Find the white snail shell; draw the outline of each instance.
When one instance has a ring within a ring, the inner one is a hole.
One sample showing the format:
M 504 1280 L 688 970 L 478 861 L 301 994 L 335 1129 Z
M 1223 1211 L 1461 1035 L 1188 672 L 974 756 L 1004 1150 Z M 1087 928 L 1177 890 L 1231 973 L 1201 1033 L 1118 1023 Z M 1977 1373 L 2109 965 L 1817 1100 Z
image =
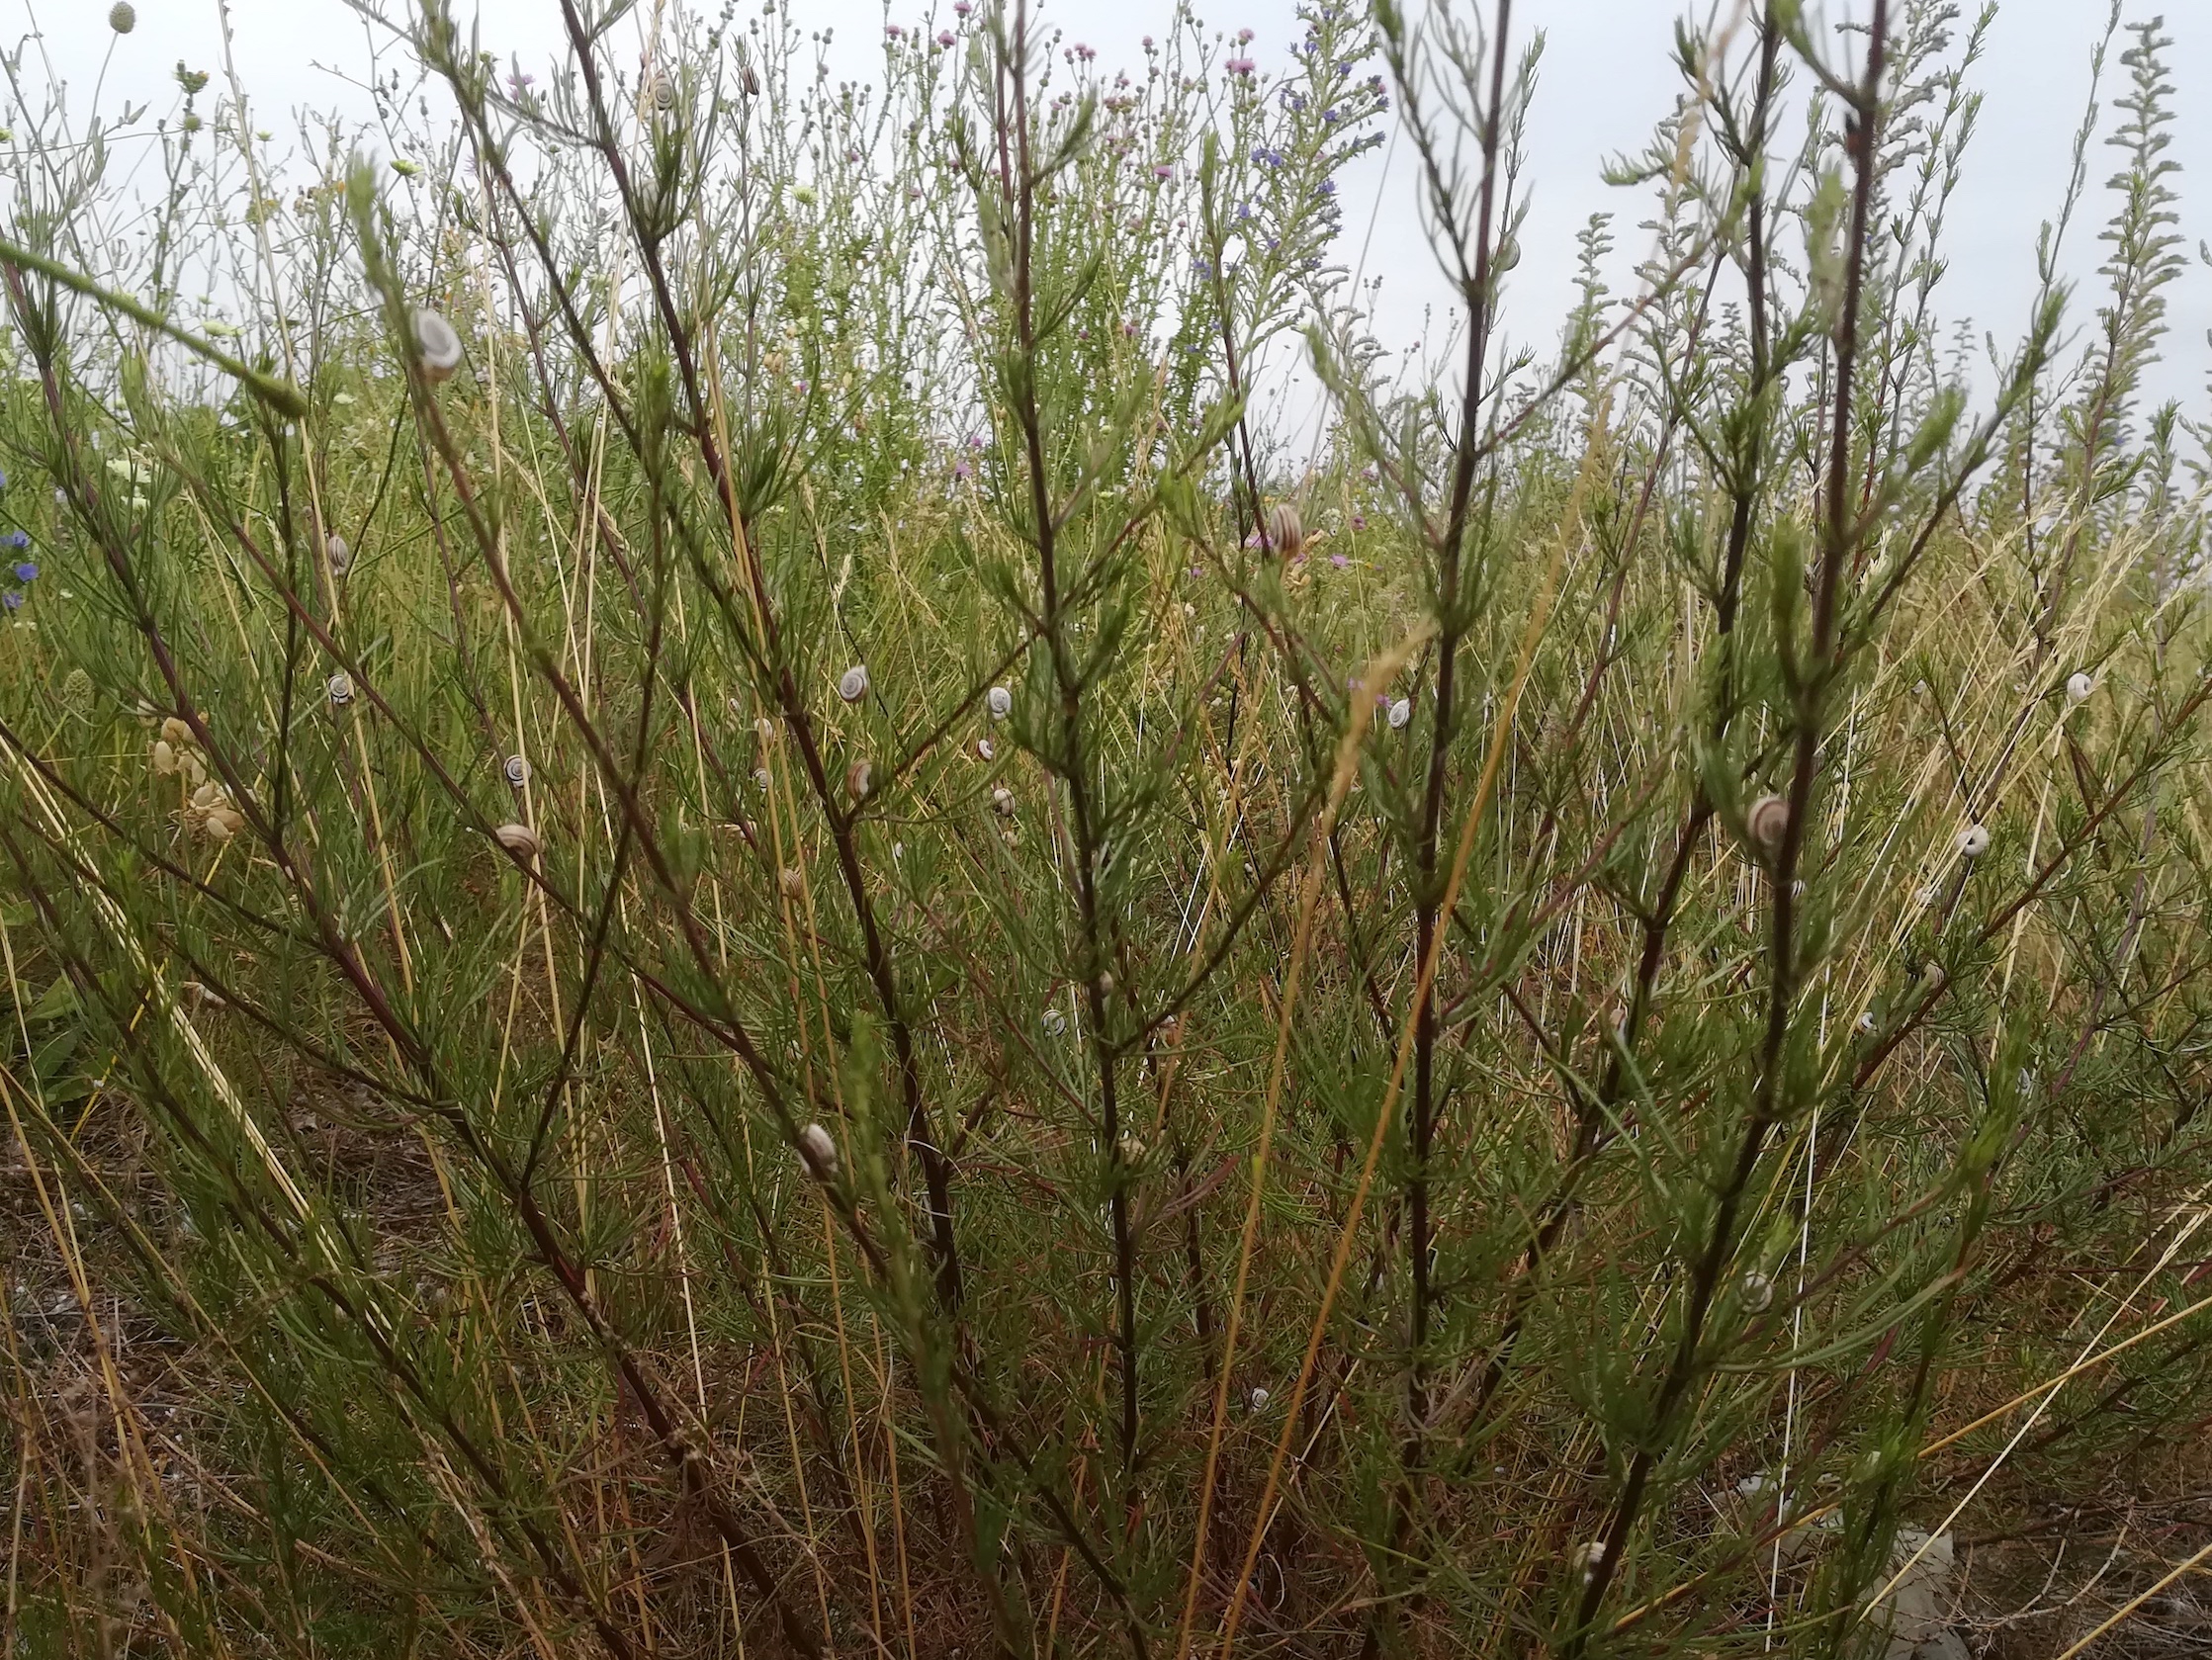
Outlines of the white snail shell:
M 1389 728 L 1394 731 L 1403 729 L 1409 724 L 1412 711 L 1410 700 L 1406 698 L 1399 698 L 1390 704 L 1386 717 Z
M 335 706 L 343 706 L 352 700 L 355 688 L 350 676 L 342 670 L 331 675 L 325 684 L 329 701 Z
M 976 742 L 976 752 L 981 759 L 988 761 L 995 759 L 995 745 L 989 738 L 982 738 Z
M 2085 700 L 2093 693 L 2095 686 L 2094 677 L 2085 671 L 2078 671 L 2069 677 L 2066 688 L 2070 702 L 2078 704 Z
M 870 762 L 863 758 L 853 762 L 845 774 L 845 785 L 848 796 L 856 803 L 864 801 L 870 792 L 872 780 L 872 768 Z
M 992 802 L 993 810 L 1002 817 L 1010 817 L 1015 813 L 1016 803 L 1012 792 L 1004 786 L 997 786 L 992 793 Z
M 1304 541 L 1302 522 L 1296 509 L 1291 503 L 1280 502 L 1270 510 L 1267 525 L 1267 539 L 1277 555 L 1286 560 L 1295 559 L 1302 552 Z
M 1982 825 L 1971 825 L 1960 831 L 1956 839 L 1957 852 L 1964 858 L 1973 859 L 1987 851 L 1991 843 L 1990 831 Z
M 518 823 L 507 823 L 496 828 L 492 833 L 502 846 L 526 860 L 535 860 L 543 848 L 541 837 L 532 827 Z
M 330 568 L 334 574 L 344 575 L 350 568 L 352 555 L 349 545 L 341 535 L 332 532 L 326 539 L 325 549 Z
M 819 1179 L 827 1180 L 838 1173 L 839 1165 L 837 1150 L 834 1140 L 825 1127 L 818 1123 L 810 1123 L 799 1133 L 799 1147 L 811 1173 Z
M 461 339 L 451 323 L 439 312 L 426 306 L 413 311 L 411 322 L 415 351 L 424 379 L 434 385 L 448 379 L 459 366 L 464 354 Z
M 1770 853 L 1779 849 L 1785 837 L 1789 822 L 1789 804 L 1780 796 L 1771 794 L 1757 800 L 1747 816 L 1746 827 L 1752 839 L 1761 849 Z
M 1040 1017 L 1040 1023 L 1047 1036 L 1059 1037 L 1065 1033 L 1067 1025 L 1066 1017 L 1058 1007 L 1047 1007 Z
M 1011 691 L 1003 685 L 994 685 L 989 690 L 986 697 L 986 704 L 990 717 L 995 720 L 1004 719 L 1010 714 L 1013 701 Z
M 518 753 L 506 758 L 503 769 L 505 777 L 513 787 L 519 788 L 526 784 L 530 776 L 530 769 L 526 758 Z
M 1745 1273 L 1739 1282 L 1739 1297 L 1745 1309 L 1753 1313 L 1763 1312 L 1773 1301 L 1773 1286 L 1769 1275 L 1754 1270 Z
M 844 670 L 838 683 L 838 692 L 841 700 L 849 704 L 859 701 L 867 692 L 869 685 L 868 671 L 864 664 L 856 664 Z

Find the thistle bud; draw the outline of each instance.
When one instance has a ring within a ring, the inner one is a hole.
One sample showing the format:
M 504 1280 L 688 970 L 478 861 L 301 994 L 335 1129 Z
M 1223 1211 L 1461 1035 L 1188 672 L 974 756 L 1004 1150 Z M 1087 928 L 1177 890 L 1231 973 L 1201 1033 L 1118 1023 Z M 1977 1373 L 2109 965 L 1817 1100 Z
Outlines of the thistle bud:
M 846 704 L 856 703 L 867 693 L 869 686 L 868 670 L 864 664 L 855 664 L 844 671 L 838 682 L 838 694 Z
M 436 310 L 424 307 L 412 312 L 411 326 L 415 352 L 424 380 L 434 386 L 450 378 L 460 364 L 463 354 L 462 342 L 452 324 Z
M 800 1133 L 798 1140 L 800 1151 L 811 1173 L 818 1179 L 827 1181 L 837 1176 L 839 1169 L 837 1148 L 831 1134 L 820 1123 L 810 1123 Z

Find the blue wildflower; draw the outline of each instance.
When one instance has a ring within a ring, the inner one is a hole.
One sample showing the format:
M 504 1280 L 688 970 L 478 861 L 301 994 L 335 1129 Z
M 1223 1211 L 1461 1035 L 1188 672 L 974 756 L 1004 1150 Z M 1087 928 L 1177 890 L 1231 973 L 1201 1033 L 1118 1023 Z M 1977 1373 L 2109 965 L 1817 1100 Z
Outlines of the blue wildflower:
M 23 595 L 18 591 L 12 589 L 0 594 L 0 605 L 4 605 L 7 610 L 12 611 L 19 609 L 23 602 Z
M 14 574 L 18 580 L 27 583 L 36 579 L 39 574 L 39 568 L 35 563 L 23 562 L 14 566 Z
M 0 545 L 16 551 L 21 551 L 29 546 L 30 540 L 27 532 L 17 529 L 0 537 Z

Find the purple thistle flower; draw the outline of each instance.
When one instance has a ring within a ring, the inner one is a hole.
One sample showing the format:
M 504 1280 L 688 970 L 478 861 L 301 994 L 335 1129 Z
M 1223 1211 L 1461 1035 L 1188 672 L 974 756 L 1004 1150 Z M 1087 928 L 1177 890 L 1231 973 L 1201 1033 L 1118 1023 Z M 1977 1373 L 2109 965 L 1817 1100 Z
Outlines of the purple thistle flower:
M 1154 178 L 1163 181 L 1173 179 L 1176 169 L 1172 163 L 1163 162 L 1154 165 L 1151 171 Z
M 954 44 L 956 38 L 951 30 L 943 30 L 935 37 L 936 43 L 940 47 L 948 48 Z
M 1227 58 L 1224 67 L 1231 76 L 1250 76 L 1256 67 L 1255 60 L 1249 57 L 1238 56 Z
M 1329 562 L 1333 568 L 1341 570 L 1349 568 L 1351 562 L 1347 556 L 1341 553 L 1335 553 L 1330 556 Z

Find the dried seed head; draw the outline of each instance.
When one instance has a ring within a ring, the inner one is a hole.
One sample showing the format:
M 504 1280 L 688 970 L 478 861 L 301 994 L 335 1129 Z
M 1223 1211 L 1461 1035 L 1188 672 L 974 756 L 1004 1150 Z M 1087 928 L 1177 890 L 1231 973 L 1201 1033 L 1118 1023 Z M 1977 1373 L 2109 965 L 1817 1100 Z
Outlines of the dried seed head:
M 868 670 L 864 664 L 855 664 L 844 671 L 838 682 L 838 692 L 841 700 L 849 704 L 858 702 L 867 692 L 869 685 Z
M 1773 1299 L 1773 1286 L 1769 1275 L 1754 1270 L 1744 1273 L 1738 1284 L 1738 1296 L 1746 1312 L 1761 1313 L 1770 1306 Z
M 986 704 L 990 717 L 995 720 L 1004 719 L 1010 714 L 1013 701 L 1011 691 L 1003 685 L 994 685 L 989 690 L 986 697 Z
M 331 675 L 326 683 L 326 689 L 329 700 L 333 706 L 341 707 L 352 701 L 354 694 L 354 684 L 346 672 L 340 671 Z
M 993 788 L 992 799 L 993 810 L 1002 817 L 1012 817 L 1016 809 L 1015 797 L 1011 791 L 1003 785 Z
M 1757 800 L 1746 817 L 1746 828 L 1754 843 L 1763 851 L 1772 854 L 1781 847 L 1787 831 L 1789 820 L 1789 806 L 1781 796 L 1771 794 Z
M 113 32 L 118 35 L 129 35 L 134 30 L 136 19 L 134 8 L 125 0 L 119 0 L 108 13 L 108 22 Z
M 1040 1015 L 1040 1023 L 1047 1036 L 1057 1037 L 1063 1035 L 1068 1027 L 1064 1013 L 1057 1007 L 1047 1006 Z
M 220 784 L 211 781 L 201 785 L 194 793 L 191 799 L 192 808 L 204 813 L 223 801 L 223 791 Z
M 779 882 L 782 892 L 787 896 L 797 898 L 804 890 L 804 880 L 801 871 L 795 867 L 784 867 L 779 873 Z
M 2066 688 L 2070 702 L 2078 704 L 2087 699 L 2095 690 L 2095 679 L 2085 671 L 2078 671 L 2069 677 Z
M 177 747 L 190 746 L 194 742 L 194 734 L 188 723 L 175 716 L 169 716 L 162 721 L 159 737 Z
M 333 533 L 326 538 L 325 550 L 332 574 L 345 575 L 350 568 L 352 553 L 347 541 L 340 535 Z
M 871 791 L 872 769 L 869 761 L 864 758 L 852 762 L 845 775 L 845 790 L 854 803 L 863 802 Z
M 152 763 L 154 771 L 160 776 L 169 776 L 178 772 L 178 762 L 172 745 L 165 740 L 156 740 L 152 746 Z
M 1297 559 L 1301 554 L 1304 546 L 1304 534 L 1300 517 L 1295 507 L 1287 502 L 1280 502 L 1271 509 L 1267 523 L 1267 539 L 1277 555 L 1285 560 Z
M 527 862 L 535 861 L 542 850 L 542 840 L 538 832 L 530 826 L 518 823 L 508 823 L 497 827 L 492 833 L 503 847 Z
M 1386 716 L 1388 726 L 1392 731 L 1402 730 L 1409 724 L 1412 711 L 1410 700 L 1406 698 L 1399 698 L 1390 704 Z
M 235 831 L 234 815 L 220 810 L 205 815 L 201 822 L 202 830 L 210 839 L 220 842 L 227 841 Z
M 989 738 L 980 738 L 975 744 L 977 756 L 987 762 L 995 760 L 995 745 Z
M 463 354 L 461 339 L 451 323 L 439 312 L 426 306 L 412 312 L 411 325 L 415 354 L 425 381 L 435 385 L 447 380 L 460 365 Z
M 1960 856 L 1967 859 L 1977 858 L 1987 851 L 1991 843 L 1990 831 L 1982 825 L 1971 825 L 1959 832 L 1955 845 Z
M 504 775 L 511 786 L 519 789 L 527 783 L 530 777 L 530 767 L 526 758 L 519 753 L 507 757 L 503 766 Z
M 810 1123 L 799 1133 L 799 1148 L 810 1172 L 819 1179 L 826 1181 L 838 1175 L 839 1163 L 836 1145 L 828 1130 L 819 1123 Z

